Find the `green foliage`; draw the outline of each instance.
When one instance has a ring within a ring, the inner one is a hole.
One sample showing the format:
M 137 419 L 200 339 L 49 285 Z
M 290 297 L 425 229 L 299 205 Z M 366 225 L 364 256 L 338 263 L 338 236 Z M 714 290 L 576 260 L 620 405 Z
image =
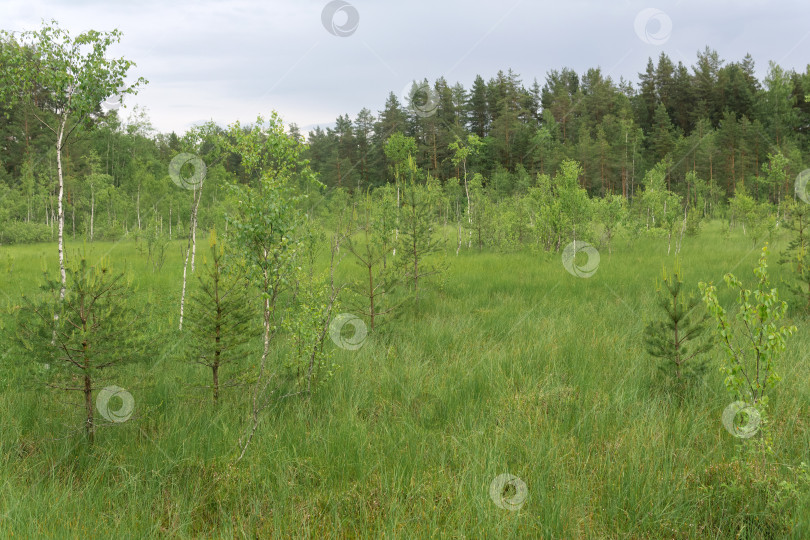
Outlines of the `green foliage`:
M 684 213 L 682 200 L 681 196 L 668 190 L 666 186 L 666 178 L 672 163 L 668 158 L 659 162 L 645 174 L 644 181 L 645 188 L 639 203 L 646 222 L 647 229 L 658 228 L 667 236 L 668 246 L 668 254 L 671 249 L 672 238 L 682 221 Z
M 786 248 L 782 251 L 779 263 L 787 265 L 792 271 L 794 275 L 792 280 L 784 282 L 786 287 L 796 298 L 800 309 L 806 313 L 810 313 L 810 205 L 802 201 L 791 201 L 786 205 L 784 218 L 782 222 L 786 229 L 794 232 L 794 236 L 789 240 Z
M 493 245 L 503 251 L 518 251 L 529 241 L 530 234 L 528 209 L 523 198 L 518 196 L 513 196 L 502 200 L 493 210 L 493 214 L 498 217 L 494 220 Z
M 583 172 L 580 164 L 572 160 L 564 160 L 560 165 L 555 180 L 556 210 L 561 219 L 566 240 L 578 240 L 584 238 L 587 223 L 591 216 L 591 203 L 586 190 L 579 186 L 579 177 Z
M 101 32 L 93 30 L 71 37 L 68 31 L 60 28 L 57 21 L 52 20 L 39 30 L 22 32 L 18 37 L 6 31 L 0 32 L 0 39 L 5 44 L 0 49 L 0 62 L 4 67 L 0 81 L 0 101 L 11 104 L 19 100 L 33 100 L 37 92 L 44 90 L 50 93 L 48 104 L 58 115 L 73 115 L 81 121 L 99 110 L 99 104 L 114 94 L 135 94 L 139 86 L 146 83 L 146 79 L 140 78 L 128 87 L 124 88 L 124 80 L 128 72 L 136 64 L 123 58 L 107 59 L 107 50 L 121 41 L 121 31 Z
M 166 252 L 170 241 L 167 234 L 162 233 L 162 228 L 158 222 L 152 220 L 145 228 L 138 232 L 137 237 L 137 248 L 140 253 L 145 256 L 153 272 L 157 273 L 161 271 L 166 261 Z
M 231 373 L 229 379 L 221 380 L 221 368 L 237 365 L 246 352 L 246 345 L 254 333 L 256 307 L 250 296 L 252 290 L 237 265 L 225 266 L 224 246 L 217 238 L 216 231 L 212 231 L 209 238 L 210 262 L 204 259 L 201 271 L 198 275 L 199 286 L 191 293 L 187 317 L 186 352 L 188 360 L 211 369 L 213 401 L 219 402 L 220 388 L 239 381 L 241 373 Z
M 392 186 L 387 185 L 375 190 L 373 197 L 374 201 L 372 204 L 372 214 L 371 219 L 373 224 L 372 241 L 379 244 L 382 257 L 382 264 L 384 270 L 388 267 L 388 254 L 390 250 L 392 253 L 396 245 L 395 231 L 396 227 L 398 211 L 396 195 Z
M 400 245 L 402 249 L 402 256 L 400 260 L 401 267 L 407 277 L 412 283 L 416 302 L 419 303 L 419 287 L 420 281 L 430 276 L 441 273 L 444 268 L 443 263 L 434 263 L 428 259 L 429 255 L 440 251 L 444 242 L 436 238 L 425 187 L 414 183 L 409 183 L 403 190 L 403 200 L 401 222 Z
M 676 258 L 675 266 L 670 276 L 664 268 L 662 279 L 657 288 L 657 303 L 660 309 L 662 320 L 648 322 L 644 330 L 644 341 L 647 352 L 650 356 L 663 360 L 659 367 L 666 377 L 676 379 L 679 384 L 703 375 L 706 370 L 706 359 L 702 357 L 711 350 L 713 345 L 706 333 L 711 316 L 704 309 L 700 309 L 700 298 L 696 295 L 683 293 L 682 271 Z
M 393 267 L 386 267 L 386 259 L 391 241 L 392 225 L 395 215 L 390 193 L 380 201 L 365 193 L 359 205 L 358 231 L 346 237 L 345 242 L 346 248 L 353 256 L 357 265 L 362 268 L 362 278 L 349 286 L 355 296 L 362 298 L 361 302 L 353 304 L 357 311 L 362 313 L 370 320 L 370 327 L 372 332 L 380 322 L 380 318 L 392 312 L 396 306 L 392 303 L 390 296 L 401 281 L 400 273 Z
M 132 280 L 121 273 L 115 273 L 105 258 L 92 265 L 82 253 L 67 267 L 68 285 L 64 300 L 59 302 L 60 281 L 45 274 L 41 297 L 35 298 L 23 296 L 23 304 L 18 314 L 18 340 L 25 355 L 33 361 L 47 365 L 49 374 L 48 385 L 66 390 L 83 392 L 86 417 L 85 429 L 91 444 L 94 438 L 96 424 L 91 393 L 99 387 L 102 375 L 121 366 L 144 358 L 145 337 L 142 331 L 143 309 L 136 309 L 130 300 Z
M 403 178 L 409 167 L 408 162 L 416 152 L 416 142 L 412 137 L 408 137 L 400 133 L 395 133 L 386 141 L 384 150 L 386 156 L 391 164 L 390 167 L 396 182 L 399 183 Z
M 695 237 L 699 235 L 703 222 L 702 212 L 698 208 L 692 207 L 687 210 L 685 226 L 685 234 L 690 237 Z
M 772 233 L 776 225 L 776 219 L 771 205 L 766 202 L 758 203 L 748 192 L 744 186 L 739 186 L 736 191 L 734 197 L 729 200 L 729 206 L 732 224 L 742 224 L 743 233 L 751 237 L 753 246 L 756 246 L 763 237 Z
M 796 533 L 793 517 L 800 506 L 803 494 L 810 488 L 810 470 L 804 462 L 797 467 L 772 464 L 763 465 L 744 459 L 736 459 L 729 462 L 721 462 L 705 468 L 693 482 L 701 495 L 697 518 L 716 535 L 726 538 L 766 539 L 791 537 L 791 533 Z
M 339 365 L 332 361 L 333 349 L 324 347 L 329 325 L 340 308 L 338 297 L 340 289 L 335 287 L 333 281 L 334 266 L 319 272 L 315 265 L 316 248 L 315 243 L 324 239 L 308 234 L 304 238 L 305 248 L 303 254 L 306 258 L 296 267 L 292 276 L 291 297 L 287 308 L 289 313 L 283 320 L 282 325 L 290 345 L 290 354 L 285 355 L 283 366 L 286 372 L 286 379 L 291 385 L 284 388 L 285 395 L 293 395 L 297 393 L 310 393 L 317 385 L 325 382 L 333 377 Z
M 626 201 L 621 195 L 608 195 L 602 198 L 594 200 L 594 211 L 596 220 L 602 227 L 603 231 L 602 238 L 607 245 L 610 254 L 612 254 L 612 243 L 617 229 L 629 216 Z
M 741 281 L 731 273 L 725 274 L 724 279 L 729 287 L 737 292 L 738 309 L 732 320 L 719 302 L 715 286 L 701 282 L 700 287 L 704 301 L 717 324 L 716 333 L 726 353 L 726 361 L 720 371 L 726 375 L 724 382 L 729 393 L 734 397 L 752 404 L 763 416 L 768 404 L 768 392 L 781 378 L 776 372 L 776 363 L 785 350 L 787 338 L 798 329 L 794 326 L 779 326 L 778 322 L 784 317 L 788 305 L 779 299 L 777 288 L 770 288 L 767 267 L 767 243 L 762 250 L 758 265 L 754 270 L 758 285 L 752 290 L 746 289 Z
M 563 160 L 556 175 L 553 179 L 545 175 L 538 175 L 536 186 L 529 188 L 527 196 L 528 218 L 539 238 L 539 243 L 547 250 L 559 251 L 569 241 L 586 238 L 591 234 L 590 221 L 594 211 L 592 202 L 587 193 L 579 184 L 579 177 L 582 172 L 581 166 L 574 160 Z
M 492 200 L 487 195 L 483 185 L 483 178 L 479 173 L 475 173 L 469 182 L 468 186 L 469 190 L 468 227 L 469 236 L 468 247 L 474 241 L 480 251 L 487 241 L 492 232 L 493 217 Z
M 238 246 L 246 264 L 249 278 L 263 284 L 261 290 L 263 297 L 276 299 L 279 292 L 289 281 L 290 264 L 299 244 L 296 238 L 296 232 L 306 218 L 299 209 L 305 197 L 293 185 L 293 177 L 308 177 L 314 182 L 301 155 L 301 143 L 288 137 L 279 118 L 274 112 L 266 122 L 261 116 L 254 125 L 244 130 L 239 123 L 232 125 L 223 144 L 230 151 L 240 156 L 243 171 L 254 180 L 248 185 L 230 184 L 238 203 L 237 211 L 228 217 L 228 233 L 234 247 Z
M 45 242 L 53 240 L 53 228 L 43 223 L 27 223 L 19 221 L 10 221 L 1 224 L 0 233 L 0 243 L 5 244 L 31 244 Z

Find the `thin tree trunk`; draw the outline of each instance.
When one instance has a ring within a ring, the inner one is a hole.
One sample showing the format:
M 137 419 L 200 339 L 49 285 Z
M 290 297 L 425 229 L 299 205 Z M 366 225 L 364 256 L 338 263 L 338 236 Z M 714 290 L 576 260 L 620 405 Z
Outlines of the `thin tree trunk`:
M 95 430 L 92 397 L 92 387 L 91 380 L 89 375 L 84 375 L 84 390 L 86 414 L 86 432 L 90 444 L 93 444 L 94 440 L 94 432 Z
M 62 164 L 61 154 L 64 131 L 67 119 L 65 114 L 61 121 L 58 132 L 56 145 L 58 182 L 58 256 L 59 260 L 61 281 L 60 300 L 64 300 L 66 291 L 66 276 L 64 256 L 64 240 L 63 236 L 64 226 L 63 198 L 64 192 L 64 186 Z
M 194 272 L 194 261 L 193 256 L 196 249 L 196 221 L 197 209 L 200 201 L 202 190 L 202 184 L 199 185 L 200 196 L 196 196 L 196 189 L 193 200 L 192 213 L 190 220 L 190 231 L 188 247 L 187 247 L 184 267 L 181 298 L 179 330 L 182 330 L 184 307 L 184 302 L 186 289 L 187 271 L 189 260 L 189 256 L 191 255 L 192 272 Z
M 396 256 L 396 244 L 398 240 L 398 229 L 400 213 L 400 189 L 397 181 L 397 221 L 395 229 L 395 241 L 392 254 L 394 256 Z
M 191 272 L 194 273 L 195 269 L 196 245 L 196 227 L 197 223 L 196 218 L 192 220 L 193 224 L 192 229 L 192 241 L 191 264 Z
M 370 327 L 373 332 L 375 325 L 375 315 L 374 292 L 374 282 L 373 277 L 372 266 L 370 265 L 368 266 L 369 280 L 369 288 L 370 310 Z
M 184 302 L 186 290 L 187 275 L 188 261 L 189 263 L 190 248 L 187 248 L 185 258 L 183 275 L 182 286 L 181 300 L 180 311 L 179 330 L 182 331 L 184 311 Z
M 196 242 L 197 215 L 198 208 L 202 192 L 202 185 L 201 183 L 198 197 L 195 189 L 194 196 L 194 205 L 192 210 L 191 223 L 191 242 L 192 246 L 191 259 L 191 270 L 193 274 L 195 270 Z
M 219 391 L 219 384 L 218 371 L 219 365 L 215 363 L 212 367 L 213 377 L 213 395 L 215 403 L 218 403 Z M 216 353 L 219 354 L 219 352 Z
M 91 183 L 91 209 L 90 232 L 90 240 L 92 243 L 94 236 L 94 187 Z
M 457 238 L 457 248 L 456 255 L 458 256 L 460 251 L 460 247 L 462 243 L 462 231 L 460 215 L 458 207 L 458 200 L 456 203 L 456 214 L 458 231 Z
M 269 354 L 270 336 L 270 297 L 264 298 L 264 344 L 263 351 L 260 362 L 258 379 L 254 388 L 252 399 L 252 425 L 249 433 L 237 461 L 242 459 L 258 427 L 259 421 L 259 413 L 261 409 L 259 402 L 259 395 L 268 385 L 260 386 L 263 380 L 266 360 Z M 264 291 L 267 291 L 269 284 L 269 276 L 266 267 L 264 270 Z M 265 249 L 265 258 L 267 258 L 267 252 Z

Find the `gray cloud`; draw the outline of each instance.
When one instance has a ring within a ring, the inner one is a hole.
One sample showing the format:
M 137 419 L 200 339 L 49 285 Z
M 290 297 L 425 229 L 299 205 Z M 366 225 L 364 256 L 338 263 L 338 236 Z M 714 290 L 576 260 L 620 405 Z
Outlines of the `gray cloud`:
M 533 0 L 472 3 L 455 0 L 443 2 L 417 0 L 407 3 L 352 1 L 361 18 L 355 34 L 336 38 L 320 23 L 325 0 L 225 1 L 181 1 L 7 0 L 0 7 L 0 26 L 9 30 L 33 29 L 44 19 L 54 18 L 71 31 L 121 29 L 125 38 L 113 51 L 138 63 L 132 75 L 147 77 L 151 83 L 126 104 L 147 107 L 154 126 L 161 131 L 183 131 L 192 123 L 211 119 L 224 124 L 237 120 L 248 121 L 275 108 L 286 121 L 305 126 L 331 123 L 338 114 L 355 114 L 363 107 L 380 110 L 389 91 L 399 93 L 410 80 L 444 76 L 449 83 L 460 82 L 469 87 L 476 73 L 488 78 L 511 67 L 528 84 L 536 77 L 542 85 L 547 71 L 568 66 L 580 72 L 599 65 L 606 75 L 634 80 L 650 58 L 665 52 L 674 60 L 692 65 L 698 51 L 709 45 L 727 60 L 739 60 L 749 51 L 757 62 L 758 76 L 763 77 L 769 59 L 804 72 L 808 62 L 810 4 L 797 0 L 780 2 L 778 6 L 762 1 L 724 1 L 661 0 L 655 4 L 633 1 L 574 0 L 565 3 Z M 665 12 L 673 22 L 670 38 L 661 46 L 646 44 L 635 34 L 634 21 L 640 10 L 653 7 Z

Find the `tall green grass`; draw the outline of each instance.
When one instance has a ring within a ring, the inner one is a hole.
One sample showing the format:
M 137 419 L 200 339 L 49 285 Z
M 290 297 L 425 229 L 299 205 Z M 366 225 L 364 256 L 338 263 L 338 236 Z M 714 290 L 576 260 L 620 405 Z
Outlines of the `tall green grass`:
M 559 254 L 450 252 L 447 274 L 433 281 L 418 308 L 407 306 L 355 351 L 335 349 L 340 370 L 309 399 L 285 399 L 268 410 L 245 460 L 235 465 L 236 441 L 244 428 L 249 406 L 245 389 L 225 389 L 218 409 L 205 388 L 208 372 L 179 360 L 176 347 L 182 261 L 180 243 L 171 247 L 162 272 L 153 274 L 131 243 L 98 243 L 84 246 L 92 258 L 107 254 L 118 268 L 133 272 L 137 286 L 133 301 L 150 295 L 157 306 L 149 321 L 155 336 L 151 361 L 122 370 L 111 381 L 133 393 L 136 414 L 125 423 L 100 428 L 92 448 L 84 441 L 79 397 L 36 386 L 31 371 L 2 344 L 0 382 L 0 537 L 52 537 L 391 538 L 725 538 L 730 529 L 722 527 L 721 508 L 708 507 L 707 478 L 731 474 L 740 443 L 726 432 L 719 419 L 730 399 L 715 368 L 681 403 L 657 385 L 655 364 L 643 351 L 640 340 L 645 321 L 653 314 L 654 285 L 663 265 L 671 266 L 664 239 L 617 239 L 612 257 L 603 249 L 600 267 L 591 279 L 577 278 L 564 271 Z M 807 321 L 796 315 L 791 322 L 800 326 L 777 370 L 783 377 L 771 396 L 775 459 L 786 466 L 810 461 L 810 340 Z M 694 291 L 699 280 L 719 282 L 728 270 L 750 282 L 760 249 L 738 233 L 722 239 L 719 224 L 711 224 L 699 238 L 686 238 L 681 256 L 685 282 Z M 53 245 L 0 247 L 0 305 L 11 306 L 37 286 L 43 257 L 53 270 L 57 252 Z M 502 472 L 520 477 L 528 487 L 528 497 L 519 512 L 500 509 L 489 498 L 490 483 Z M 787 515 L 796 538 L 810 536 L 810 494 L 803 493 Z M 772 244 L 772 284 L 787 276 L 775 262 L 783 241 Z M 339 274 L 345 280 L 355 275 L 355 264 L 344 258 Z M 767 537 L 767 529 L 748 528 L 749 537 Z M 734 302 L 723 284 L 721 301 Z M 712 362 L 718 366 L 722 352 L 717 348 Z M 68 244 L 68 255 L 83 246 Z

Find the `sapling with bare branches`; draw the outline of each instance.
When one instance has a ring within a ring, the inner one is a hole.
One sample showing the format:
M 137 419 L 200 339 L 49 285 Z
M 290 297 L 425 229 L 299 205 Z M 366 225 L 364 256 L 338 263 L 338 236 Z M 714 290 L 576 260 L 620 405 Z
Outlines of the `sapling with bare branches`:
M 98 388 L 102 372 L 110 371 L 126 363 L 141 359 L 145 344 L 141 325 L 144 319 L 131 305 L 131 280 L 122 273 L 115 273 L 105 258 L 91 265 L 84 254 L 67 265 L 67 285 L 65 297 L 60 306 L 61 281 L 51 278 L 46 271 L 42 298 L 23 297 L 23 304 L 19 311 L 17 338 L 24 351 L 35 361 L 47 364 L 51 375 L 49 386 L 62 390 L 82 392 L 85 410 L 84 428 L 89 442 L 93 444 L 96 425 L 92 392 Z M 60 315 L 54 327 L 54 314 L 58 311 Z
M 212 379 L 211 386 L 214 402 L 218 403 L 221 387 L 233 384 L 239 377 L 233 376 L 221 382 L 221 369 L 234 363 L 244 355 L 246 345 L 252 335 L 251 324 L 256 311 L 249 296 L 244 275 L 236 265 L 226 267 L 223 243 L 217 239 L 216 230 L 211 230 L 209 244 L 211 261 L 204 261 L 204 271 L 198 276 L 199 286 L 190 296 L 188 316 L 188 358 L 193 362 L 210 369 Z

